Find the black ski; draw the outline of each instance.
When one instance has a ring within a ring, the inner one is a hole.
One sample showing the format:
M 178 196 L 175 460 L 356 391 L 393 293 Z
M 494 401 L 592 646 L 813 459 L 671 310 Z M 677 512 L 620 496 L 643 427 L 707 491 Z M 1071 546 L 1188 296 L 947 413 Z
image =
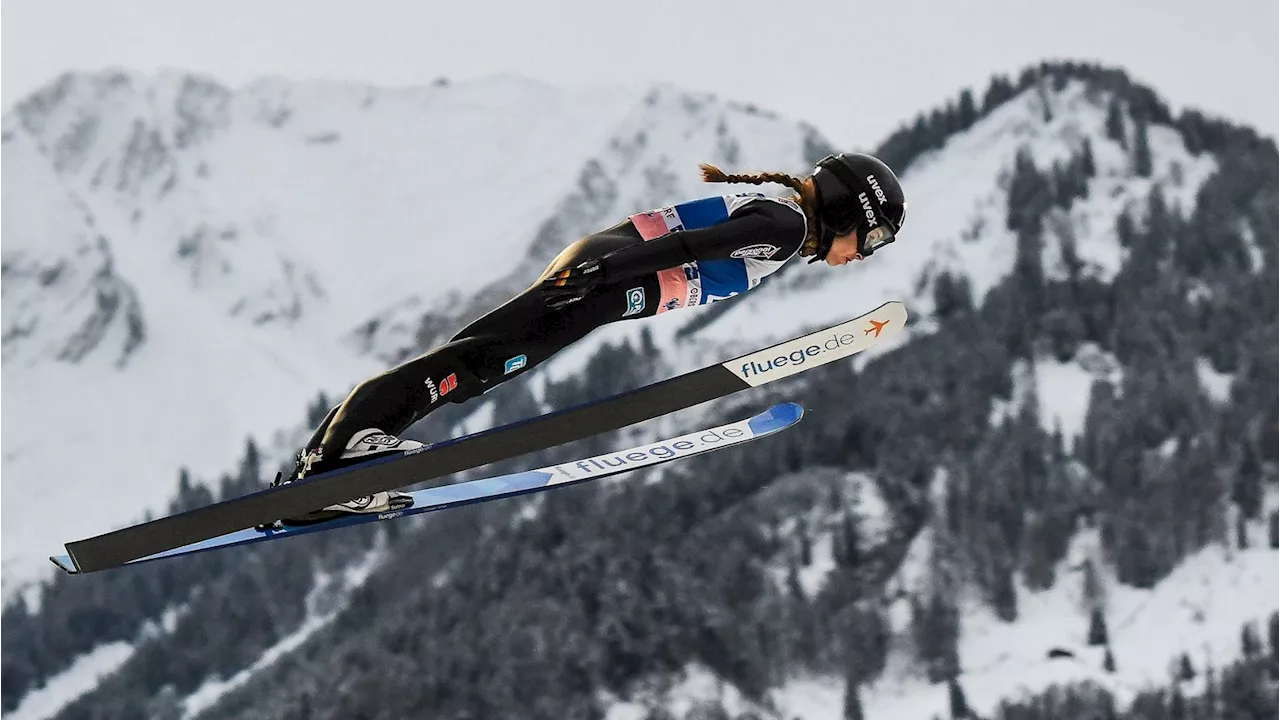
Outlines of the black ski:
M 896 300 L 850 321 L 743 356 L 618 395 L 325 474 L 69 543 L 64 546 L 77 572 L 86 573 L 117 567 L 138 559 L 361 496 L 396 489 L 625 427 L 801 372 L 806 369 L 848 357 L 888 339 L 903 328 L 906 318 L 905 306 Z

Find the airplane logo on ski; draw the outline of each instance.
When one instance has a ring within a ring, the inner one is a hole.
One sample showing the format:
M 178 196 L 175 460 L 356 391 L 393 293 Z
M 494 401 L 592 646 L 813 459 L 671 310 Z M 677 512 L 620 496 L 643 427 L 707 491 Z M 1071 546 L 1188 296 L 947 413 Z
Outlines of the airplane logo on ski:
M 864 329 L 864 335 L 869 335 L 874 333 L 874 337 L 879 337 L 881 332 L 891 321 L 887 320 L 882 322 L 878 322 L 873 319 L 868 321 L 872 324 L 872 327 Z

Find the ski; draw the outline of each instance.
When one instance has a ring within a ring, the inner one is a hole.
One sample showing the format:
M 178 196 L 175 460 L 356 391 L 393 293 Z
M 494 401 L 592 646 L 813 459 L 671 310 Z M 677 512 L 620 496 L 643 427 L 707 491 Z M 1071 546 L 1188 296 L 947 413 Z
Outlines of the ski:
M 597 456 L 517 473 L 491 477 L 426 489 L 410 493 L 415 502 L 407 508 L 375 514 L 353 515 L 311 525 L 281 527 L 261 530 L 245 529 L 127 562 L 125 567 L 153 561 L 389 520 L 470 504 L 481 503 L 609 477 L 745 443 L 780 432 L 797 424 L 803 415 L 803 407 L 787 401 L 747 419 Z M 70 556 L 50 557 L 60 568 L 71 574 L 80 573 Z
M 849 357 L 898 335 L 908 318 L 903 303 L 893 300 L 857 318 L 729 360 L 614 396 L 349 467 L 65 544 L 67 556 L 78 573 L 100 571 L 181 547 L 358 497 L 411 485 L 617 429 L 788 377 L 803 371 Z

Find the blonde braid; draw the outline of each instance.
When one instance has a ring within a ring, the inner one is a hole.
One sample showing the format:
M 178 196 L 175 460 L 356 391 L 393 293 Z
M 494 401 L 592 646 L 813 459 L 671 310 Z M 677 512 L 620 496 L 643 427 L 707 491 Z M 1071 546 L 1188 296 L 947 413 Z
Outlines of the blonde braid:
M 704 163 L 699 165 L 704 182 L 746 183 L 753 184 L 775 183 L 787 186 L 796 192 L 796 196 L 790 198 L 800 205 L 807 218 L 807 234 L 800 255 L 805 257 L 814 255 L 817 251 L 819 222 L 818 222 L 816 193 L 811 177 L 802 178 L 780 172 L 764 172 L 748 174 L 727 174 L 714 165 Z

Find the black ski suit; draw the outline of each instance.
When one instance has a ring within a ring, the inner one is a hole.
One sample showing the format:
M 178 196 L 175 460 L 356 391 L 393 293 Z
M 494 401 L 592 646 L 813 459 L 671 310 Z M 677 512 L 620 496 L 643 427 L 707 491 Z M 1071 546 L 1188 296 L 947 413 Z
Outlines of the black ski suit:
M 332 409 L 307 446 L 307 451 L 322 447 L 321 457 L 338 458 L 354 433 L 372 427 L 397 436 L 446 401 L 463 402 L 533 368 L 602 325 L 620 320 L 650 317 L 659 312 L 724 299 L 712 290 L 734 295 L 750 289 L 800 251 L 807 232 L 806 218 L 796 203 L 753 194 L 714 197 L 636 215 L 619 224 L 575 242 L 559 254 L 531 287 L 462 329 L 449 342 L 357 385 L 342 404 Z M 539 285 L 555 273 L 592 259 L 601 259 L 606 282 L 589 290 L 582 299 L 560 308 L 548 308 Z

